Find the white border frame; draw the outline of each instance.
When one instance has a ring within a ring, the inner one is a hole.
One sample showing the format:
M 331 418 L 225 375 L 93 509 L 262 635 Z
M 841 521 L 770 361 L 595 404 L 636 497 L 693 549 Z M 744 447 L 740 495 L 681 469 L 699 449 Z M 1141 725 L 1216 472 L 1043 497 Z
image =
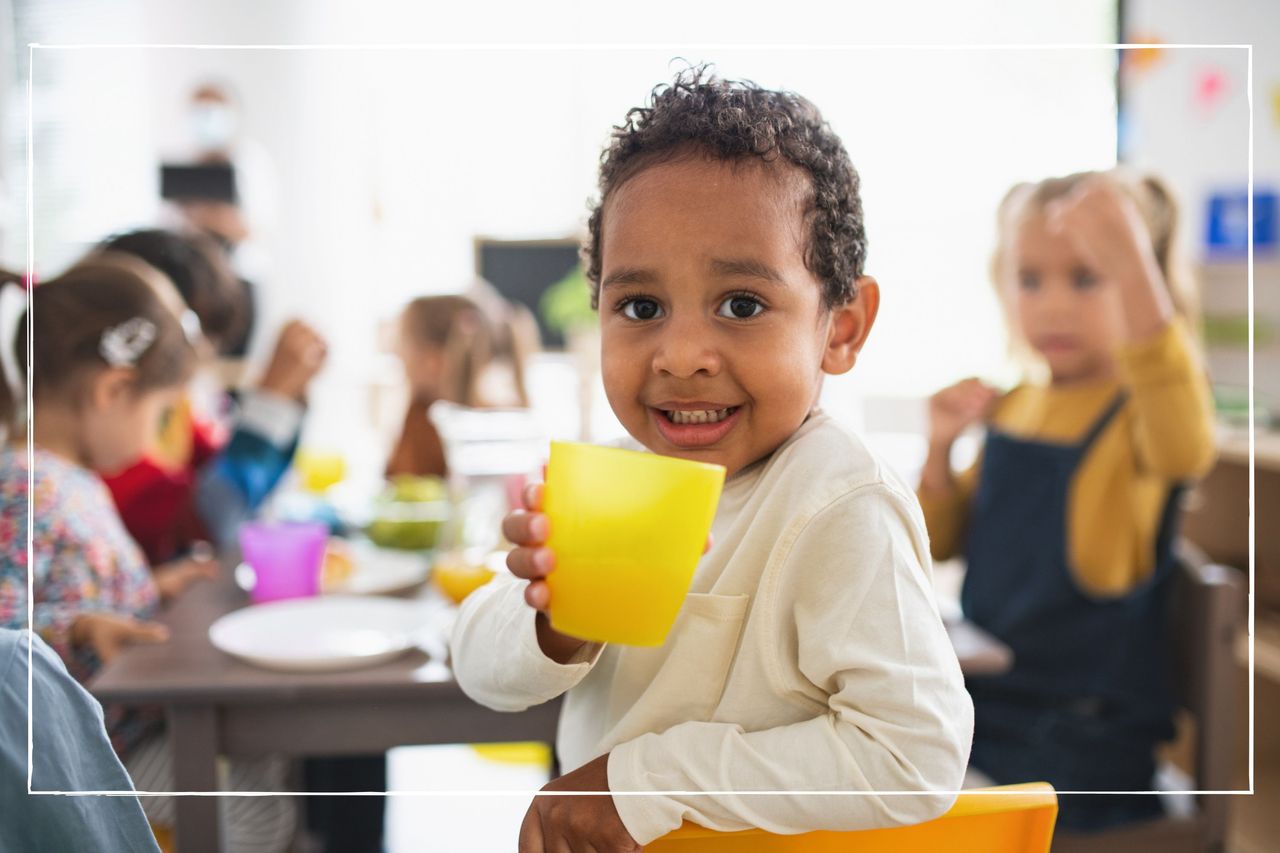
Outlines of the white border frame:
M 27 75 L 27 277 L 34 282 L 34 159 L 32 86 L 35 50 L 102 49 L 292 51 L 394 51 L 571 52 L 685 50 L 732 50 L 839 52 L 870 50 L 915 51 L 977 51 L 1181 49 L 1243 49 L 1247 51 L 1248 159 L 1247 192 L 1248 376 L 1248 435 L 1249 457 L 1248 488 L 1248 722 L 1248 790 L 1138 791 L 1055 791 L 1059 794 L 1132 795 L 1170 793 L 1193 795 L 1250 795 L 1254 794 L 1255 564 L 1256 554 L 1254 379 L 1254 236 L 1253 232 L 1254 156 L 1253 44 L 1147 44 L 1135 43 L 1089 44 L 1080 43 L 963 45 L 767 44 L 698 43 L 678 45 L 659 43 L 526 44 L 494 43 L 330 44 L 267 45 L 118 43 L 114 44 L 29 44 Z M 263 792 L 32 791 L 32 646 L 28 643 L 28 684 L 27 795 L 82 796 L 357 796 L 367 795 L 429 797 L 522 797 L 538 795 L 537 791 L 383 791 L 314 793 L 294 791 Z M 907 796 L 957 794 L 962 791 L 754 791 L 554 792 L 554 796 Z M 30 383 L 27 383 L 28 540 L 28 631 L 33 623 L 33 523 L 34 449 L 31 436 L 33 413 Z M 26 343 L 27 372 L 30 376 L 33 352 L 30 334 Z M 970 788 L 962 793 L 1036 793 L 1040 792 L 976 791 Z M 26 294 L 28 317 L 32 309 L 30 286 Z

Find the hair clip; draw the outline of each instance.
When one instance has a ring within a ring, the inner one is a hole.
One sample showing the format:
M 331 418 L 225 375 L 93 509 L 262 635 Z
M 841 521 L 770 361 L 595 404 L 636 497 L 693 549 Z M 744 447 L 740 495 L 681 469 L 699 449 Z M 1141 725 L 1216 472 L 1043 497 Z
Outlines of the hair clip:
M 197 314 L 192 310 L 188 308 L 181 315 L 180 320 L 184 335 L 191 346 L 196 347 L 199 343 L 203 336 L 202 325 Z
M 144 317 L 135 317 L 103 330 L 98 351 L 111 367 L 133 367 L 155 339 L 157 334 L 156 324 Z

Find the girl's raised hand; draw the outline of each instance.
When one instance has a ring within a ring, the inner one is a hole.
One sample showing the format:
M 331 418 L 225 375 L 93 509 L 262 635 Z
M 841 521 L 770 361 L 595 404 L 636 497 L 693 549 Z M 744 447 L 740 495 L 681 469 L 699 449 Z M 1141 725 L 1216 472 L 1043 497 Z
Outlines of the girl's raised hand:
M 1143 270 L 1147 262 L 1154 264 L 1151 236 L 1135 202 L 1121 189 L 1106 179 L 1094 178 L 1083 182 L 1064 197 L 1046 204 L 1046 215 L 1050 229 L 1062 231 L 1077 252 L 1096 273 L 1107 278 L 1124 278 Z
M 302 321 L 294 319 L 288 322 L 281 331 L 270 361 L 259 383 L 260 390 L 271 392 L 283 397 L 300 401 L 304 398 L 310 382 L 322 367 L 327 356 L 327 343 L 319 333 Z
M 147 622 L 119 614 L 104 612 L 86 612 L 76 617 L 71 628 L 71 637 L 73 644 L 89 646 L 104 664 L 114 659 L 124 647 L 138 643 L 158 643 L 168 641 L 169 629 L 160 623 Z
M 1065 196 L 1045 205 L 1049 228 L 1063 232 L 1081 259 L 1105 283 L 1113 283 L 1119 290 L 1130 340 L 1143 340 L 1159 332 L 1174 316 L 1173 302 L 1154 252 L 1151 234 L 1134 200 L 1111 181 L 1101 178 L 1093 178 L 1082 183 Z
M 967 427 L 985 419 L 991 407 L 1000 395 L 1000 391 L 976 378 L 969 378 L 936 392 L 929 400 L 928 409 L 930 425 L 930 444 L 949 447 Z

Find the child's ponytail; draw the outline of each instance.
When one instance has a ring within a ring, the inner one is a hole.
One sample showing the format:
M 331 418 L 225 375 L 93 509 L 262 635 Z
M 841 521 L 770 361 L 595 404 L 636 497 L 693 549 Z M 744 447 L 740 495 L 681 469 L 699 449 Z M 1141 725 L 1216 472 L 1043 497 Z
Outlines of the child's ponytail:
M 6 440 L 16 427 L 21 408 L 19 400 L 24 395 L 22 376 L 22 367 L 25 363 L 25 340 L 20 336 L 15 336 L 15 342 L 12 350 L 0 353 L 0 440 Z M 23 289 L 23 278 L 19 274 L 6 270 L 0 269 L 0 298 L 6 293 L 11 285 Z M 10 357 L 14 358 L 13 364 L 9 364 Z M 15 388 L 14 380 L 19 384 Z
M 496 356 L 508 362 L 517 405 L 528 409 L 530 401 L 526 380 L 527 365 L 540 348 L 540 336 L 536 320 L 529 308 L 517 303 L 508 303 L 506 314 L 497 324 L 495 335 L 497 341 Z
M 484 401 L 480 400 L 479 377 L 492 359 L 493 352 L 491 331 L 485 318 L 477 307 L 457 307 L 448 329 L 443 348 L 444 373 L 441 383 L 441 397 L 468 407 L 482 406 Z
M 1180 222 L 1179 205 L 1173 192 L 1163 179 L 1149 174 L 1127 182 L 1151 235 L 1153 253 L 1166 282 L 1176 310 L 1185 320 L 1189 329 L 1199 329 L 1200 311 L 1198 293 L 1189 262 L 1183 250 L 1179 232 Z

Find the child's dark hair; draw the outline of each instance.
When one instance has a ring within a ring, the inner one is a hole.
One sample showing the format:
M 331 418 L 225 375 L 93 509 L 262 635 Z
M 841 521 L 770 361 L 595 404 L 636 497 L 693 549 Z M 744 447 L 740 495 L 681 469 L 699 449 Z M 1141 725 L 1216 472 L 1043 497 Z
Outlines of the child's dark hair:
M 181 233 L 159 229 L 141 229 L 109 237 L 99 245 L 102 250 L 127 253 L 135 256 L 157 269 L 170 279 L 188 305 L 200 320 L 202 331 L 221 351 L 244 340 L 253 307 L 247 303 L 246 291 L 234 274 L 221 247 L 210 237 L 192 233 Z
M 631 108 L 624 123 L 615 127 L 610 145 L 601 156 L 599 198 L 589 217 L 589 237 L 583 252 L 593 305 L 598 305 L 602 258 L 603 210 L 611 194 L 626 181 L 646 168 L 693 152 L 726 161 L 759 160 L 791 164 L 808 174 L 810 188 L 804 211 L 806 225 L 805 266 L 822 283 L 824 304 L 830 308 L 856 297 L 856 279 L 863 274 L 867 245 L 857 174 L 842 143 L 812 103 L 793 92 L 767 90 L 749 81 L 727 81 L 714 77 L 704 65 L 681 72 L 671 84 L 654 88 L 648 106 Z
M 111 346 L 103 343 L 110 330 L 130 330 L 129 322 L 139 318 L 153 330 L 148 344 L 136 343 L 125 355 L 134 372 L 133 386 L 137 393 L 180 385 L 192 375 L 197 357 L 178 317 L 169 310 L 154 289 L 142 278 L 125 267 L 90 259 L 35 287 L 31 293 L 31 310 L 20 317 L 13 348 L 20 380 L 30 382 L 33 401 L 78 393 L 78 386 L 95 370 L 110 367 Z M 0 383 L 0 416 L 7 427 L 13 425 L 20 406 L 7 381 Z M 31 334 L 33 375 L 27 376 L 27 334 Z

